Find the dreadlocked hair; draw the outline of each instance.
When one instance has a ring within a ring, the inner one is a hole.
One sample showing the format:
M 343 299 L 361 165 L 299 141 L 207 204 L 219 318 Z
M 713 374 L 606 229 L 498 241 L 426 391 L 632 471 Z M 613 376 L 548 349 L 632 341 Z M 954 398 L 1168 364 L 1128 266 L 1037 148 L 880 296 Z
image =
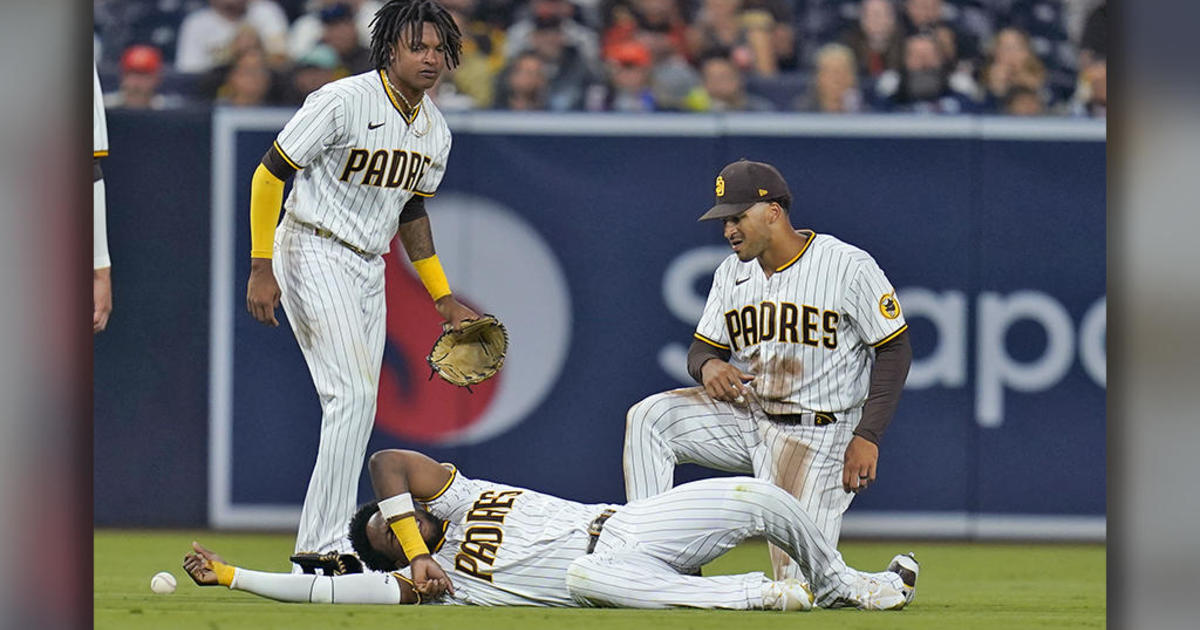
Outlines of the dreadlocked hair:
M 436 0 L 390 0 L 377 11 L 371 23 L 372 34 L 370 48 L 372 63 L 376 69 L 384 69 L 391 63 L 395 45 L 399 45 L 402 34 L 408 42 L 420 42 L 424 23 L 433 24 L 445 48 L 445 58 L 448 70 L 455 68 L 459 62 L 462 44 L 461 32 L 448 10 Z

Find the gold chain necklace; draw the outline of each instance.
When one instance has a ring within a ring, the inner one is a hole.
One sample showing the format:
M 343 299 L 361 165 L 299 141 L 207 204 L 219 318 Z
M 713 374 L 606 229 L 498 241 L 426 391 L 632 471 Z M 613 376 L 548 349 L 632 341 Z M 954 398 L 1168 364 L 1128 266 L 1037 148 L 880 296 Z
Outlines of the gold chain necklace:
M 415 114 L 417 111 L 401 92 L 393 86 L 386 70 L 382 72 L 386 88 L 399 97 L 407 107 L 409 112 Z M 426 114 L 425 118 L 426 122 L 425 129 L 420 131 L 412 127 L 413 133 L 419 137 L 428 133 L 432 126 L 432 122 Z M 425 114 L 424 109 L 419 112 Z
M 412 105 L 403 94 L 403 93 L 396 89 L 390 81 L 387 70 L 386 69 L 383 73 L 385 83 L 390 91 L 400 97 L 408 109 L 411 113 L 414 109 Z

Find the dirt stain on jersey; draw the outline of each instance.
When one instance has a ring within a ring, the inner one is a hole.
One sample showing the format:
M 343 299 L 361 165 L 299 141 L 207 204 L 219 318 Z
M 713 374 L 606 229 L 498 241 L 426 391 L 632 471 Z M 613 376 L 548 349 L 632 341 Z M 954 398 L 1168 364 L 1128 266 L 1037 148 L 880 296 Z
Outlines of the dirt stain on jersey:
M 777 433 L 773 442 L 775 483 L 796 498 L 803 500 L 805 482 L 815 451 L 804 443 L 781 434 Z M 774 577 L 778 581 L 790 576 L 786 574 L 787 567 L 793 560 L 782 550 L 771 543 L 769 548 Z
M 708 402 L 708 399 L 704 389 L 702 386 L 693 386 L 695 387 L 679 388 L 670 390 L 666 393 L 679 397 L 697 401 L 698 402 Z
M 786 398 L 796 389 L 799 382 L 803 377 L 803 361 L 797 358 L 782 355 L 778 355 L 767 360 L 763 369 L 755 372 L 759 376 L 753 383 L 756 392 L 762 400 L 782 400 Z

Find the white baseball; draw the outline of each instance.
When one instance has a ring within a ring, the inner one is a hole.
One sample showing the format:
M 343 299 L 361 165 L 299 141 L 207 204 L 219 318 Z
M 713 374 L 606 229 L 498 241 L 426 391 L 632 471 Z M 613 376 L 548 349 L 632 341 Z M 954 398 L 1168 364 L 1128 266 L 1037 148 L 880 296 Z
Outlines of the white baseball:
M 162 594 L 168 594 L 173 593 L 176 589 L 176 579 L 171 573 L 163 571 L 156 574 L 151 578 L 150 585 L 151 590 L 155 593 Z

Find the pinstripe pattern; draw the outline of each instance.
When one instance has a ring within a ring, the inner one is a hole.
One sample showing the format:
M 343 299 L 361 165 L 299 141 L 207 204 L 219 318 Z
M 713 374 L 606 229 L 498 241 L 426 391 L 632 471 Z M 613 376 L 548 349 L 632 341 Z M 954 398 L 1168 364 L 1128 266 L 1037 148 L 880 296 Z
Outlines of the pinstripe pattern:
M 779 423 L 769 420 L 755 400 L 742 405 L 713 400 L 699 387 L 667 391 L 647 398 L 634 405 L 628 412 L 624 453 L 623 458 L 627 497 L 630 501 L 652 497 L 672 487 L 675 465 L 682 463 L 693 463 L 725 471 L 752 474 L 757 478 L 772 481 L 793 494 L 833 544 L 837 543 L 842 515 L 853 496 L 843 492 L 841 482 L 842 458 L 862 409 L 839 412 L 839 423 L 823 426 Z
M 896 293 L 880 268 L 866 252 L 826 234 L 817 234 L 799 261 L 767 278 L 756 259 L 743 263 L 733 254 L 717 268 L 706 306 L 695 333 L 733 349 L 732 362 L 758 377 L 753 383 L 768 413 L 783 414 L 814 410 L 836 412 L 860 406 L 865 402 L 873 353 L 868 347 L 884 339 L 905 325 L 902 314 L 890 320 L 881 313 L 879 303 L 882 296 Z M 725 313 L 764 302 L 813 306 L 822 314 L 828 311 L 838 313 L 837 348 L 831 349 L 823 343 L 828 336 L 818 318 L 817 345 L 780 342 L 777 324 L 774 339 L 746 345 L 744 336 L 731 340 Z
M 810 576 L 817 601 L 829 604 L 858 602 L 873 576 L 899 589 L 898 574 L 865 574 L 849 568 L 797 500 L 770 483 L 747 477 L 711 479 L 686 484 L 659 495 L 622 506 L 578 503 L 524 489 L 468 478 L 459 473 L 445 494 L 426 504 L 432 514 L 450 521 L 445 544 L 436 556 L 440 566 L 451 568 L 464 548 L 473 503 L 485 492 L 521 491 L 502 523 L 503 539 L 495 550 L 490 580 L 483 580 L 457 568 L 451 573 L 456 594 L 441 603 L 479 605 L 610 606 L 645 608 L 686 607 L 736 609 L 762 608 L 763 590 L 770 583 L 760 571 L 741 575 L 702 577 L 681 574 L 711 561 L 751 536 L 764 536 L 787 551 Z M 617 511 L 606 523 L 593 554 L 586 554 L 588 523 L 608 507 Z
M 284 205 L 289 213 L 304 222 L 328 229 L 339 238 L 368 252 L 379 254 L 386 253 L 398 227 L 399 214 L 416 190 L 430 197 L 441 183 L 451 146 L 451 135 L 441 113 L 427 96 L 423 97 L 412 125 L 407 124 L 387 96 L 380 73 L 373 71 L 330 83 L 309 95 L 302 107 L 285 126 L 276 139 L 277 146 L 289 161 L 302 168 L 296 176 L 292 190 Z M 342 180 L 355 150 L 367 151 L 372 159 L 388 160 L 382 178 L 383 185 L 363 184 L 368 174 L 366 165 Z M 412 185 L 386 186 L 389 178 L 408 183 L 409 178 L 401 176 L 409 166 L 412 155 L 429 157 L 422 175 L 412 181 Z
M 730 347 L 732 364 L 757 377 L 751 384 L 753 395 L 743 404 L 715 401 L 700 387 L 673 390 L 648 397 L 629 409 L 623 460 L 627 497 L 631 501 L 656 495 L 671 488 L 676 463 L 694 463 L 721 470 L 745 473 L 773 482 L 793 495 L 832 546 L 839 540 L 842 515 L 854 497 L 842 490 L 843 459 L 866 400 L 874 352 L 871 346 L 905 327 L 898 303 L 893 310 L 881 307 L 881 300 L 889 294 L 894 301 L 894 289 L 873 259 L 865 252 L 828 235 L 814 234 L 799 259 L 767 277 L 756 259 L 743 263 L 733 254 L 719 266 L 695 335 L 711 344 Z M 783 551 L 771 548 L 775 578 L 804 577 Z M 812 411 L 835 412 L 839 422 L 822 426 L 814 425 Z M 803 423 L 773 422 L 767 414 L 807 414 Z M 785 334 L 785 305 L 794 305 L 795 338 Z M 807 338 L 804 327 L 806 311 L 812 313 Z M 758 318 L 748 323 L 743 314 Z
M 355 508 L 359 475 L 375 415 L 378 383 L 386 332 L 383 255 L 398 231 L 400 212 L 413 194 L 432 195 L 440 184 L 451 145 L 451 135 L 439 110 L 424 96 L 410 125 L 389 98 L 380 72 L 374 71 L 335 81 L 312 93 L 276 137 L 275 146 L 298 171 L 284 206 L 287 212 L 276 233 L 273 268 L 282 293 L 282 303 L 313 378 L 322 408 L 322 422 L 317 457 L 304 502 L 296 545 L 296 551 L 350 551 L 345 528 Z M 298 229 L 297 221 L 324 228 L 341 240 L 368 253 L 362 256 L 336 241 Z
M 355 508 L 359 475 L 374 418 L 385 331 L 384 260 L 379 256 L 364 258 L 332 240 L 296 229 L 288 218 L 276 232 L 275 251 L 276 277 L 282 291 L 282 303 L 313 378 L 322 408 L 322 423 L 317 456 L 301 515 L 295 551 L 350 551 L 345 536 L 347 523 Z
M 109 147 L 106 120 L 106 115 L 103 103 L 103 95 L 98 73 L 94 63 L 94 86 L 93 109 L 93 141 L 94 157 L 102 157 L 108 155 Z

